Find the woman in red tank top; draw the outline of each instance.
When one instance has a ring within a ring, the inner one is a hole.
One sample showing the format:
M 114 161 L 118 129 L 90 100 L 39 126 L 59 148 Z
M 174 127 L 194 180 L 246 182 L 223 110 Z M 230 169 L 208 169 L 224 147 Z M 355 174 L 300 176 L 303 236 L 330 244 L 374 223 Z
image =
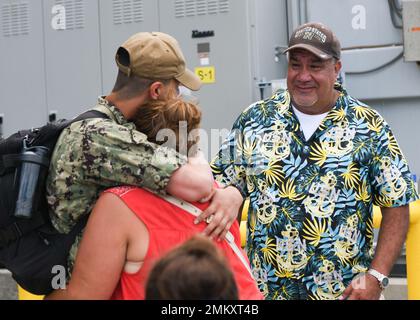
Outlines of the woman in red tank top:
M 205 222 L 197 223 L 196 217 L 154 194 L 142 189 L 127 187 L 120 187 L 106 191 L 99 199 L 89 218 L 78 253 L 71 280 L 65 290 L 59 290 L 51 294 L 48 298 L 53 299 L 145 299 L 145 285 L 149 272 L 155 261 L 176 246 L 185 242 L 196 234 L 205 232 L 207 226 Z M 232 249 L 226 241 L 215 242 L 224 254 L 233 273 L 238 289 L 240 299 L 259 299 L 263 298 L 253 278 L 249 273 L 239 257 Z M 234 237 L 236 245 L 240 247 L 240 238 L 239 225 L 236 220 L 231 226 L 230 231 Z M 174 117 L 169 117 L 164 113 L 168 110 L 162 108 L 161 113 L 167 121 L 173 123 Z M 199 209 L 204 210 L 209 207 L 209 203 L 202 204 L 194 203 Z M 188 150 L 195 147 L 198 137 L 191 142 L 189 138 Z M 164 127 L 168 125 L 165 121 L 156 121 Z M 155 130 L 153 123 L 149 128 L 150 134 Z M 181 138 L 178 134 L 176 143 L 179 147 Z M 185 117 L 186 113 L 181 112 L 178 118 Z M 241 253 L 246 262 L 250 264 L 245 255 Z M 151 115 L 145 114 L 143 120 Z M 213 221 L 210 225 L 218 225 Z M 223 226 L 227 225 L 225 219 Z
M 145 298 L 145 285 L 150 271 L 156 261 L 176 246 L 185 242 L 195 235 L 203 232 L 207 223 L 194 224 L 195 216 L 166 201 L 158 196 L 142 189 L 127 187 L 120 187 L 108 191 L 100 197 L 89 219 L 78 254 L 72 278 L 66 290 L 56 291 L 50 297 L 60 299 L 103 299 L 130 300 Z M 214 241 L 224 254 L 233 273 L 238 289 L 240 299 L 256 300 L 263 298 L 255 282 L 240 259 L 226 241 Z M 230 231 L 234 237 L 236 244 L 240 245 L 239 223 L 235 222 Z M 203 210 L 209 205 L 196 203 L 194 205 Z

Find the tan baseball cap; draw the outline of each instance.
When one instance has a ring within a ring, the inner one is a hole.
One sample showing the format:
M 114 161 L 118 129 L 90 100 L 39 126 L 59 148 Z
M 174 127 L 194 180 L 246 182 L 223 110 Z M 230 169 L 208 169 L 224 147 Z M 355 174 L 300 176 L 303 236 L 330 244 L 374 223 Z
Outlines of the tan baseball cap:
M 289 41 L 289 47 L 283 52 L 286 53 L 291 50 L 301 48 L 311 52 L 323 60 L 327 60 L 333 57 L 340 60 L 341 54 L 341 45 L 338 39 L 331 29 L 321 23 L 316 22 L 314 23 L 307 23 L 300 26 L 294 31 Z
M 140 32 L 129 38 L 118 50 L 116 56 L 116 62 L 120 70 L 129 76 L 133 74 L 141 78 L 165 80 L 174 79 L 178 80 L 182 85 L 194 91 L 200 90 L 202 83 L 198 76 L 186 68 L 186 64 L 184 56 L 178 43 L 174 38 L 167 34 L 159 32 Z

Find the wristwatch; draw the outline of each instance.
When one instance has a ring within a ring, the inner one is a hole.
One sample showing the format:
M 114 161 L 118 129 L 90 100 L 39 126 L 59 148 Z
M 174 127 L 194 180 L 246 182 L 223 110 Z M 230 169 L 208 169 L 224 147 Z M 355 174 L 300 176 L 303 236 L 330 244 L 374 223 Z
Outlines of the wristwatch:
M 368 273 L 377 279 L 382 290 L 384 290 L 389 284 L 389 278 L 381 273 L 374 269 L 370 269 L 369 268 Z

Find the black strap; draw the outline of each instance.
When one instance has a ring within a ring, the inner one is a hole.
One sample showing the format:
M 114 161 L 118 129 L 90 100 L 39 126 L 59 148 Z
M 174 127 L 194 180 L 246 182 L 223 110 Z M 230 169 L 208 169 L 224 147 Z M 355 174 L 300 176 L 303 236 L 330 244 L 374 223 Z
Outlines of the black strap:
M 34 217 L 28 220 L 21 220 L 16 222 L 12 224 L 7 227 L 0 229 L 0 250 L 7 246 L 16 241 L 28 233 L 40 227 L 46 223 L 42 217 Z
M 21 161 L 36 163 L 45 167 L 49 167 L 49 159 L 46 158 L 36 154 L 31 155 L 13 154 L 11 155 L 7 155 L 3 156 L 3 161 L 5 169 L 6 168 L 11 168 L 16 167 L 17 164 L 23 162 Z
M 3 156 L 3 165 L 5 169 L 10 168 L 15 168 L 17 165 L 19 161 L 19 158 L 20 154 L 10 154 L 12 155 L 7 155 Z
M 23 160 L 27 162 L 34 162 L 42 165 L 48 167 L 50 162 L 48 160 L 37 155 L 27 155 L 23 156 L 19 153 L 17 154 L 7 154 L 2 157 L 3 161 L 0 161 L 0 174 L 2 174 L 9 168 L 15 168 Z M 109 119 L 108 115 L 102 112 L 95 110 L 90 110 L 81 114 L 73 120 L 66 120 L 59 124 L 60 127 L 63 128 L 68 126 L 73 123 L 84 120 L 89 119 L 97 118 L 104 119 Z

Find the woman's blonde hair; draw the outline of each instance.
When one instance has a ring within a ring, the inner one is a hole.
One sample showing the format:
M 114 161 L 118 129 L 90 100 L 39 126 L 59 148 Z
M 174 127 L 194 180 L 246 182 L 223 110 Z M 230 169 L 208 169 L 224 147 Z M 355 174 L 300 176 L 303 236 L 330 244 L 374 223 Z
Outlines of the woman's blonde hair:
M 191 132 L 199 128 L 202 114 L 198 106 L 190 102 L 186 102 L 179 98 L 170 98 L 167 100 L 161 100 L 151 101 L 138 109 L 134 118 L 134 122 L 139 131 L 147 135 L 149 141 L 158 144 L 164 144 L 174 148 L 180 153 L 192 156 L 196 154 L 198 146 L 199 136 L 197 131 Z M 167 132 L 160 131 L 165 129 L 173 132 L 176 141 L 170 141 L 170 137 Z M 162 141 L 163 136 L 169 139 Z M 185 135 L 181 133 L 186 133 Z

